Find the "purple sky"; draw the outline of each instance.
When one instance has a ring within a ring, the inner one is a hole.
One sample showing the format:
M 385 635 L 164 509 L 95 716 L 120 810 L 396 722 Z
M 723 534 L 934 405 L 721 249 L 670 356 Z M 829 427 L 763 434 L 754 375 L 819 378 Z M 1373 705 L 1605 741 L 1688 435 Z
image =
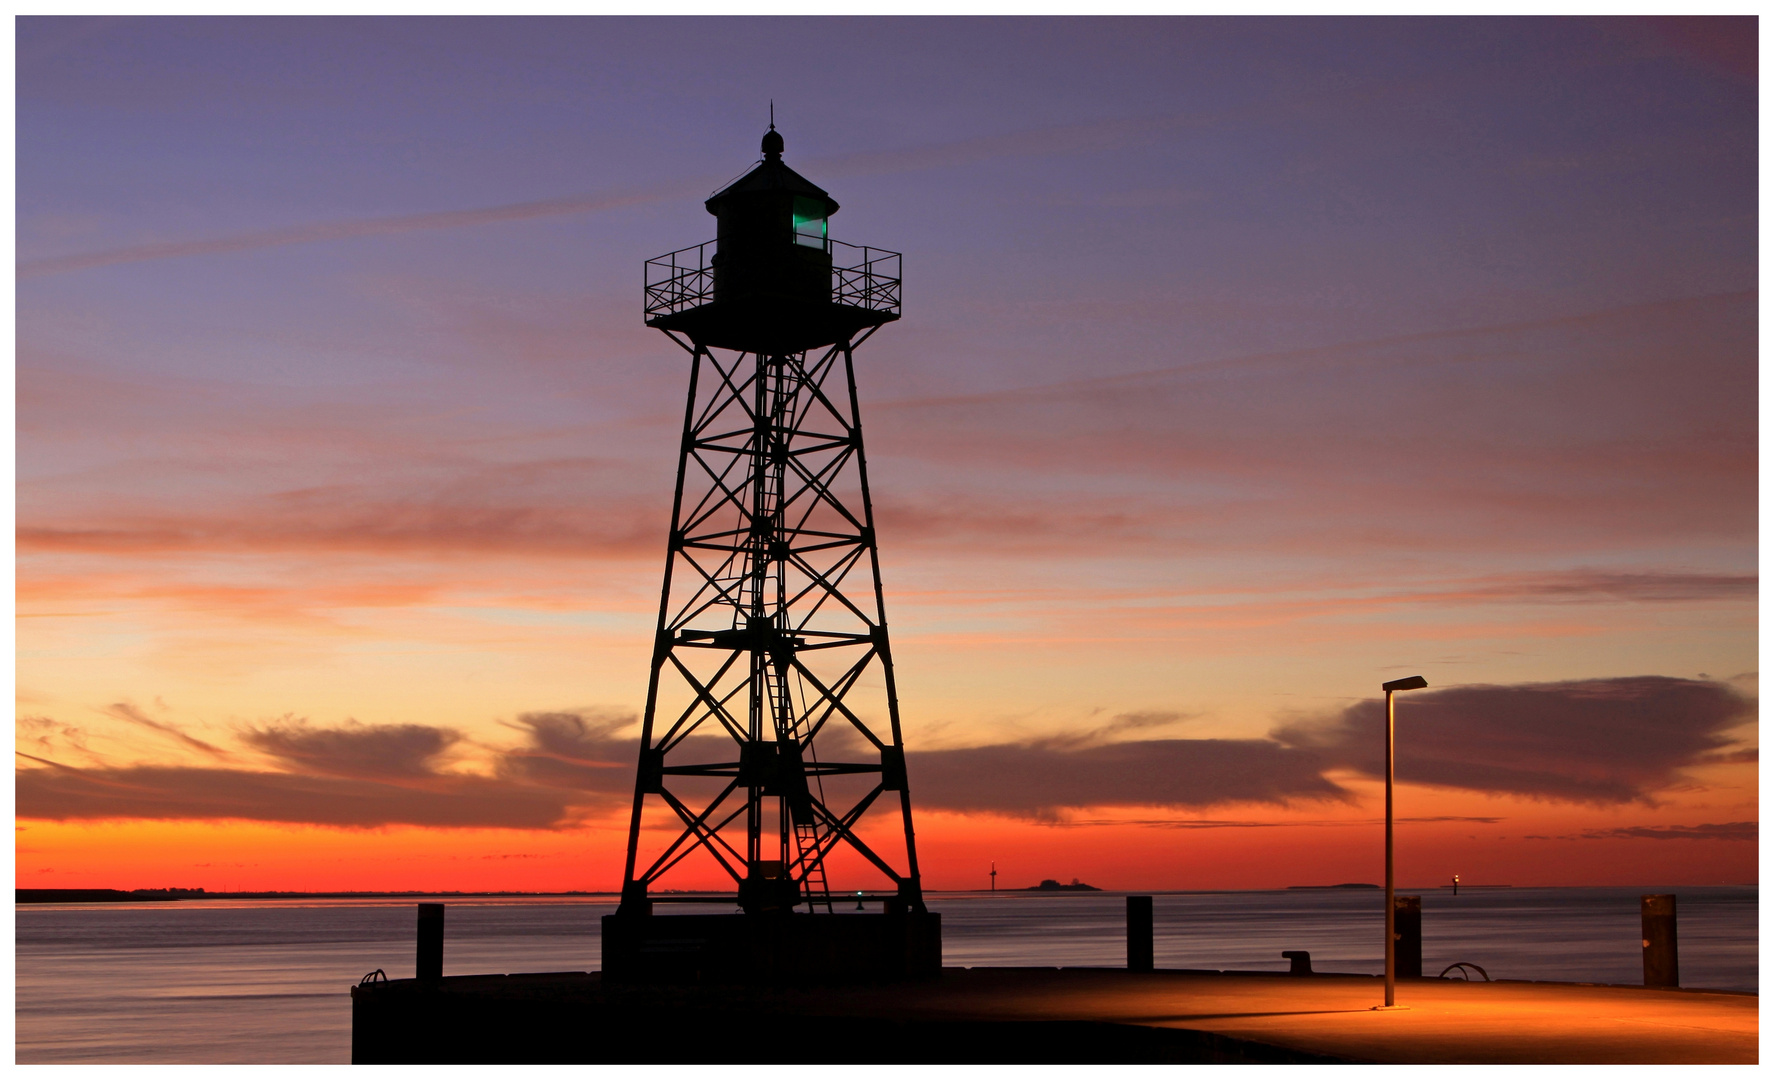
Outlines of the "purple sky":
M 639 707 L 686 371 L 678 350 L 640 321 L 643 260 L 714 236 L 700 199 L 753 163 L 772 98 L 790 163 L 840 201 L 832 236 L 905 252 L 905 316 L 857 354 L 911 748 L 1019 743 L 1129 715 L 1130 726 L 1249 739 L 1314 716 L 1325 724 L 1407 667 L 1446 687 L 1662 677 L 1755 684 L 1757 88 L 1754 20 L 666 19 L 21 19 L 17 34 L 20 607 L 20 711 L 83 728 L 93 762 L 179 762 L 189 750 L 115 711 L 128 702 L 214 746 L 273 716 L 450 726 L 492 746 L 522 712 Z

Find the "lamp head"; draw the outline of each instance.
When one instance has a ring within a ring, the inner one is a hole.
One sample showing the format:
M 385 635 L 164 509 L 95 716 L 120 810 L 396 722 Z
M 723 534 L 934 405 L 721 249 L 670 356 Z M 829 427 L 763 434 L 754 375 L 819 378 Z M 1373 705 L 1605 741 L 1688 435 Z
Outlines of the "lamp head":
M 1428 684 L 1422 676 L 1412 676 L 1391 681 L 1382 684 L 1382 691 L 1389 692 L 1427 688 Z

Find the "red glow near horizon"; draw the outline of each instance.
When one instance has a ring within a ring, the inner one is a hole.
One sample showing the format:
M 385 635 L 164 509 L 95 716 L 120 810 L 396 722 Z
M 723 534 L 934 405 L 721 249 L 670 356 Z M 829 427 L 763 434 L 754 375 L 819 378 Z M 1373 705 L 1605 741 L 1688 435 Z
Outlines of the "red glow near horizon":
M 1510 706 L 1401 715 L 1400 880 L 1541 884 L 1747 883 L 1757 877 L 1759 203 L 1754 21 L 1069 19 L 990 22 L 577 19 L 390 20 L 373 42 L 344 21 L 23 19 L 17 30 L 17 885 L 245 889 L 615 889 L 638 717 L 643 708 L 687 372 L 678 349 L 641 324 L 641 260 L 713 235 L 700 198 L 754 157 L 762 102 L 780 102 L 787 161 L 843 203 L 829 234 L 905 251 L 906 314 L 857 352 L 857 375 L 899 691 L 925 886 L 947 890 L 1076 878 L 1110 889 L 1252 888 L 1379 879 L 1378 800 L 1359 712 L 1402 673 Z M 722 884 L 687 863 L 680 888 Z

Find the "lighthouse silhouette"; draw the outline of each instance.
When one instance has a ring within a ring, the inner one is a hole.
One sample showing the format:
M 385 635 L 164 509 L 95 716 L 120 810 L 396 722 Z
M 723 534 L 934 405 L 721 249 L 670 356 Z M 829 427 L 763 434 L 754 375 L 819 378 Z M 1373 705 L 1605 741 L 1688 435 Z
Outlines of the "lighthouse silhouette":
M 644 317 L 685 351 L 689 377 L 670 532 L 643 721 L 620 908 L 605 920 L 605 973 L 619 977 L 743 970 L 817 976 L 868 968 L 878 975 L 940 966 L 940 925 L 923 900 L 854 367 L 857 348 L 900 314 L 900 254 L 837 242 L 828 233 L 837 200 L 783 162 L 784 139 L 771 122 L 755 167 L 705 201 L 716 222 L 716 239 L 646 262 Z M 832 906 L 833 874 L 841 892 L 873 887 L 880 915 L 841 913 Z M 693 867 L 699 878 L 731 881 L 731 891 L 687 893 L 658 884 Z M 740 914 L 663 916 L 656 904 L 720 902 Z

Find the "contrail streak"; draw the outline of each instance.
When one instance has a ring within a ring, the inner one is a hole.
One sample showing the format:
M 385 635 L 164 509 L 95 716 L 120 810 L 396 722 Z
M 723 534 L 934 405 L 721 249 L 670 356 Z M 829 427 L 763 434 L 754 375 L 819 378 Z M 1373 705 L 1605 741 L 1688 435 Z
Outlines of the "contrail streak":
M 1190 111 L 1097 120 L 964 139 L 897 150 L 845 154 L 810 160 L 807 167 L 832 176 L 872 175 L 957 166 L 996 158 L 1100 152 L 1233 122 L 1248 124 L 1397 92 L 1399 86 L 1373 84 L 1307 98 L 1270 99 L 1217 111 Z M 147 244 L 33 260 L 17 264 L 16 277 L 23 279 L 57 275 L 106 266 L 171 258 L 223 254 L 289 245 L 588 213 L 698 195 L 711 191 L 720 180 L 707 178 L 603 194 L 574 196 L 472 209 L 336 221 L 202 239 Z
M 544 200 L 473 209 L 327 222 L 205 239 L 147 244 L 31 261 L 19 264 L 16 275 L 21 279 L 68 273 L 97 267 L 170 258 L 220 254 L 305 243 L 477 225 L 598 211 L 680 197 L 701 189 L 697 184 L 677 184 L 650 190 Z
M 1333 362 L 1359 350 L 1409 344 L 1483 337 L 1496 334 L 1605 323 L 1634 314 L 1699 305 L 1754 301 L 1759 290 L 1751 289 L 1649 301 L 1570 315 L 1378 337 L 1279 351 L 1259 352 L 1146 369 L 974 393 L 890 400 L 871 404 L 871 411 L 996 403 L 1074 393 L 1082 389 L 1138 384 L 1155 378 L 1196 375 L 1265 364 L 1303 363 L 1318 360 Z
M 306 243 L 478 225 L 593 212 L 703 194 L 719 181 L 702 180 L 600 195 L 578 196 L 462 210 L 327 222 L 203 239 L 147 244 L 33 260 L 18 264 L 16 274 L 19 279 L 42 277 L 119 264 L 183 257 L 221 254 Z M 896 151 L 842 155 L 809 163 L 846 176 L 922 169 L 964 163 L 997 156 L 1073 150 L 1101 145 L 1106 127 L 1108 139 L 1130 126 L 1127 120 L 1075 125 L 986 137 Z

